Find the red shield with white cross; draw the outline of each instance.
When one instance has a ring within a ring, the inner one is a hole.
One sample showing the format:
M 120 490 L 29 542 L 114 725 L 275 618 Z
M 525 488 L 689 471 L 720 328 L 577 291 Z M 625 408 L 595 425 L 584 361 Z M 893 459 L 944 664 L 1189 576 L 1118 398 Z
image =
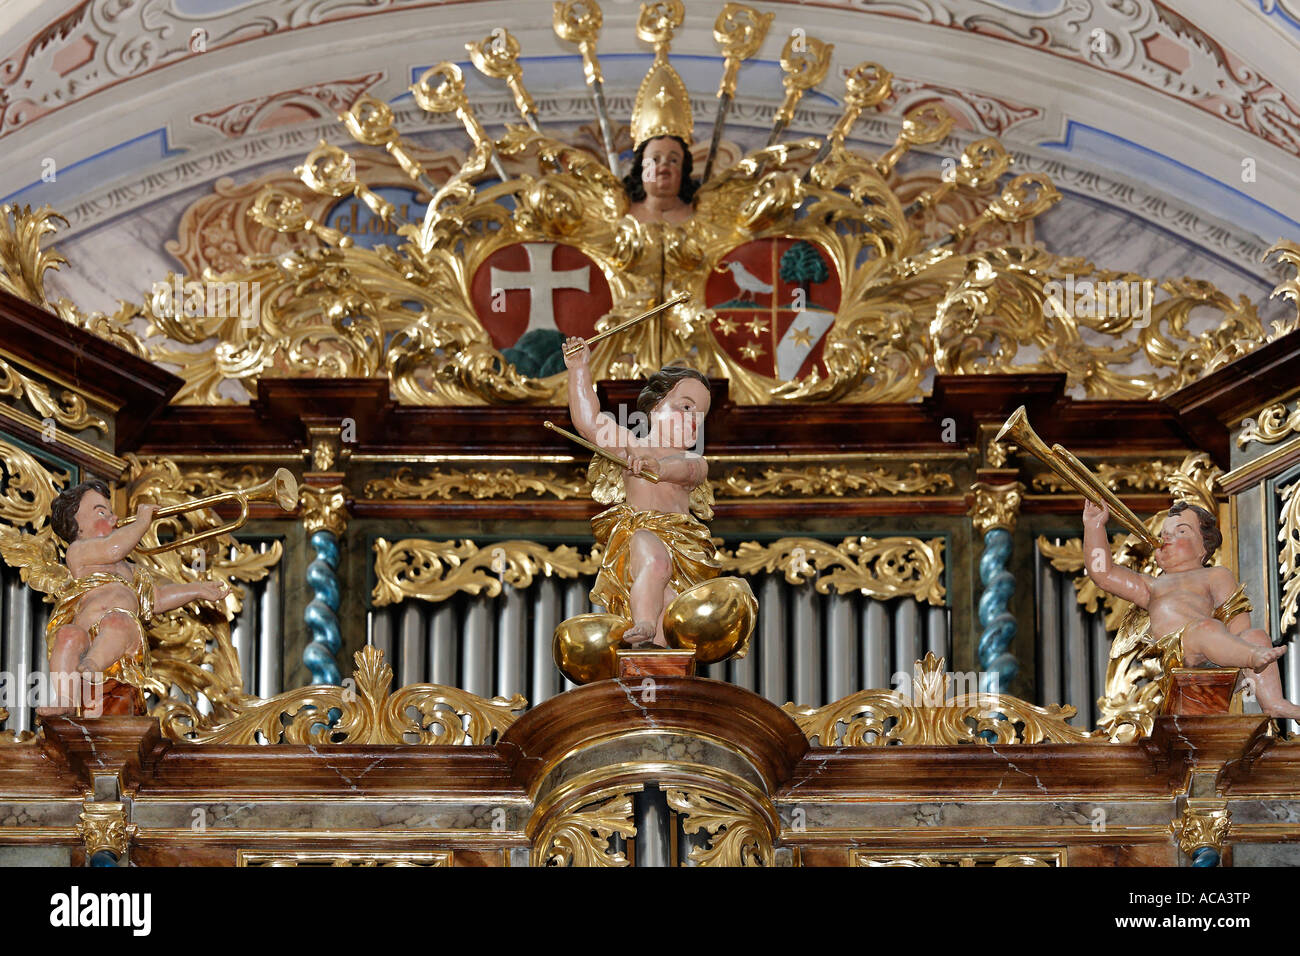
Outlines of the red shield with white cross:
M 826 373 L 822 358 L 824 342 L 840 307 L 841 285 L 832 259 L 821 246 L 808 241 L 784 237 L 752 241 L 727 253 L 709 277 L 705 291 L 706 304 L 716 314 L 711 329 L 720 346 L 739 364 L 761 374 L 787 382 L 808 374 L 814 368 Z
M 528 242 L 507 246 L 490 255 L 480 266 L 472 279 L 471 294 L 476 313 L 497 349 L 514 347 L 527 333 L 542 329 L 568 336 L 590 337 L 594 334 L 596 321 L 612 308 L 612 294 L 604 275 L 595 262 L 575 248 L 555 242 Z M 556 336 L 545 336 L 548 341 Z

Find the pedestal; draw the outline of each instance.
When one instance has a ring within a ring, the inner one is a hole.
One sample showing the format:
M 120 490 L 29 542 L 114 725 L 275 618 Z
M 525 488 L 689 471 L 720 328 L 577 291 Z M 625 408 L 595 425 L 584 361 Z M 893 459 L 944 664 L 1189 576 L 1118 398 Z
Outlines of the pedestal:
M 616 653 L 617 657 L 616 674 L 618 679 L 637 679 L 647 677 L 695 677 L 696 658 L 694 650 L 644 649 L 619 649 Z
M 1236 668 L 1175 668 L 1171 670 L 1171 682 L 1165 709 L 1165 713 L 1179 715 L 1220 715 L 1229 713 L 1232 700 L 1241 682 L 1241 670 Z

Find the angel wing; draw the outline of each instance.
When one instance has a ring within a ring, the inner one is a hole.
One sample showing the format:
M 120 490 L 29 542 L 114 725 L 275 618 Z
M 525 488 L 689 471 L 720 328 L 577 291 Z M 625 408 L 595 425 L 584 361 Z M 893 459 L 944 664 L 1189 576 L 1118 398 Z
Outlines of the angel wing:
M 626 501 L 626 490 L 624 482 L 624 470 L 621 465 L 601 455 L 595 455 L 591 460 L 588 470 L 588 479 L 592 486 L 592 498 L 602 505 L 613 505 Z M 690 496 L 690 510 L 699 520 L 707 520 L 713 517 L 714 494 L 710 483 L 707 479 L 693 489 Z
M 32 588 L 45 594 L 52 603 L 72 579 L 71 574 L 62 561 L 57 542 L 51 529 L 47 527 L 34 534 L 25 533 L 10 525 L 0 524 L 0 554 L 6 564 L 19 570 L 22 581 Z

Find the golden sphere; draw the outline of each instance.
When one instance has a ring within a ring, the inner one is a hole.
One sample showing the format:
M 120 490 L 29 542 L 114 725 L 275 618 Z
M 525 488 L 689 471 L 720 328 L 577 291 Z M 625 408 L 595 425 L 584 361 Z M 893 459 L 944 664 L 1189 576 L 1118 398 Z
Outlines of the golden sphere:
M 742 658 L 747 653 L 749 641 L 757 621 L 758 603 L 748 582 L 744 578 L 725 576 L 703 581 L 689 588 L 675 598 L 664 612 L 663 623 L 665 634 L 673 648 L 694 649 L 698 664 L 705 665 L 719 662 L 733 656 Z
M 555 630 L 553 641 L 553 657 L 558 668 L 568 680 L 580 685 L 615 677 L 617 663 L 616 652 L 625 631 L 631 626 L 631 622 L 613 614 L 583 614 L 562 621 Z

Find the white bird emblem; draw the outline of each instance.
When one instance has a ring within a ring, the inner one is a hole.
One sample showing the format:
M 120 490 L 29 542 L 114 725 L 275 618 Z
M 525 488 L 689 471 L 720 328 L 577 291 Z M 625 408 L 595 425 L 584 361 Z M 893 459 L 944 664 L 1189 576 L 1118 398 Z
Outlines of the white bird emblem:
M 749 272 L 741 262 L 733 261 L 726 264 L 726 268 L 731 271 L 733 278 L 741 292 L 740 299 L 753 301 L 755 294 L 763 294 L 770 295 L 773 291 L 773 286 L 763 281 Z

